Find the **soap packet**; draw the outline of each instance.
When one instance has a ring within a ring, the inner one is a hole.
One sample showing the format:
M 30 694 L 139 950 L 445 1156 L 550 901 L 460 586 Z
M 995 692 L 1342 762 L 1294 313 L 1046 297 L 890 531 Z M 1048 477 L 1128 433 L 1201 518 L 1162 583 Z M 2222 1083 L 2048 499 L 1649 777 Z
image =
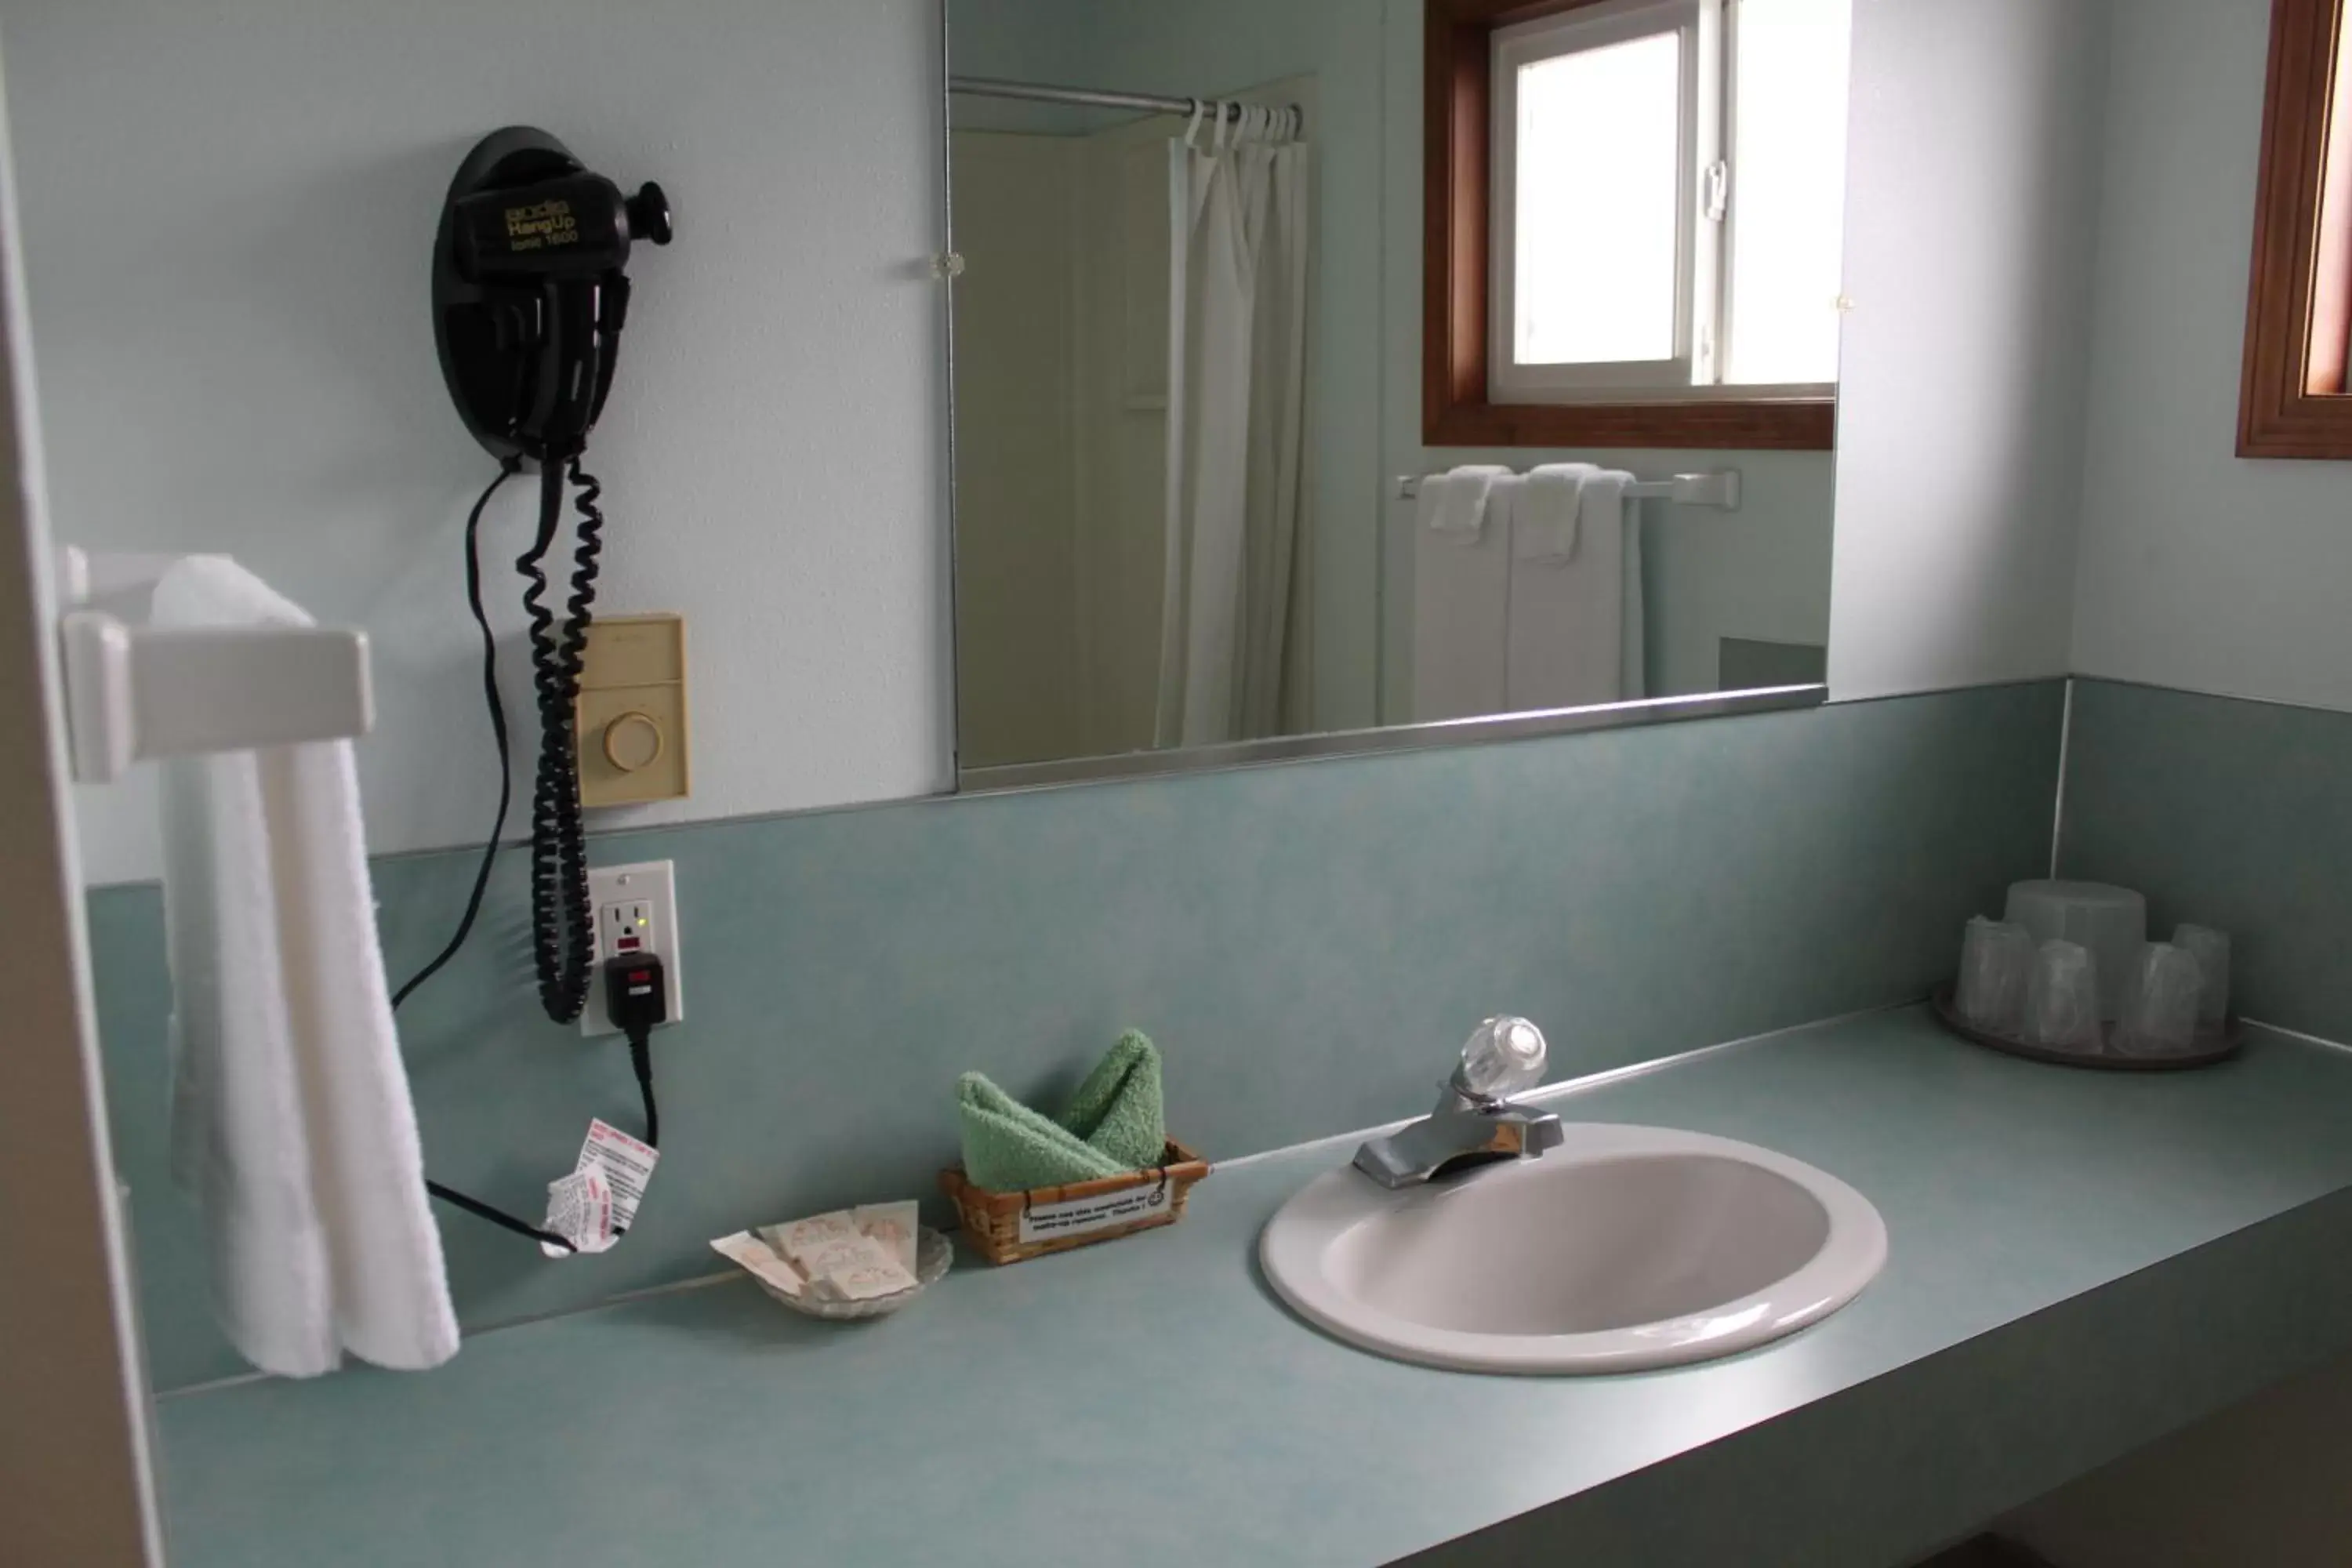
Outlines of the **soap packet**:
M 866 1301 L 916 1289 L 916 1205 L 912 1201 L 826 1213 L 793 1221 L 761 1226 L 711 1241 L 712 1248 L 780 1291 L 799 1300 Z

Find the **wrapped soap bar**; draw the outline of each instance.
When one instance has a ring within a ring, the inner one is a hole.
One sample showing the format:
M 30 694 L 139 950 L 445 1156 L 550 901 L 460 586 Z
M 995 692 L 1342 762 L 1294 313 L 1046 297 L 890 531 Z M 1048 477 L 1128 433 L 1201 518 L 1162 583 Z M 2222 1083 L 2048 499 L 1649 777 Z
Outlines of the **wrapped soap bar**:
M 827 1246 L 854 1239 L 861 1234 L 850 1211 L 835 1211 L 780 1225 L 761 1227 L 760 1234 L 778 1253 L 804 1268 L 806 1256 Z
M 911 1200 L 885 1205 L 859 1206 L 852 1212 L 857 1229 L 887 1248 L 899 1266 L 911 1276 L 917 1268 L 918 1205 Z
M 848 1239 L 833 1241 L 795 1260 L 808 1277 L 811 1293 L 826 1300 L 863 1300 L 915 1288 L 918 1282 L 912 1272 L 900 1267 L 891 1250 L 882 1242 L 861 1234 Z
M 807 1289 L 807 1282 L 791 1262 L 777 1254 L 765 1241 L 750 1232 L 740 1232 L 710 1241 L 711 1248 L 789 1296 L 799 1297 Z

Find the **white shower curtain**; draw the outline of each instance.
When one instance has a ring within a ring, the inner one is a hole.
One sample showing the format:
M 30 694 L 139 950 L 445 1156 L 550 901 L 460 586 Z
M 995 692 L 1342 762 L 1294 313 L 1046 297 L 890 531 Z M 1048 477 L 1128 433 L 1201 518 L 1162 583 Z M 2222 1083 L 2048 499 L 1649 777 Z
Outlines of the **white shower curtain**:
M 1222 115 L 1213 134 L 1195 118 L 1191 135 L 1171 142 L 1171 296 L 1166 534 L 1156 742 L 1162 748 L 1215 743 L 1281 733 L 1293 582 L 1306 492 L 1304 434 L 1309 225 L 1307 148 L 1284 139 L 1296 123 L 1287 111 L 1248 108 L 1231 130 Z

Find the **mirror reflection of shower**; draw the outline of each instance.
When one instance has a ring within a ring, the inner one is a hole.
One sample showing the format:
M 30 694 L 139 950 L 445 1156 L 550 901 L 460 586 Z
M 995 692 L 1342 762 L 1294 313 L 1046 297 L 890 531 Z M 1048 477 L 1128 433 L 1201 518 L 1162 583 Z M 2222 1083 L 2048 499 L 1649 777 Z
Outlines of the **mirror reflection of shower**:
M 1308 455 L 1308 325 L 1314 263 L 1311 134 L 1315 80 L 1301 77 L 1202 100 L 961 77 L 954 79 L 955 374 L 959 438 L 956 558 L 959 762 L 965 770 L 1259 739 L 1312 728 L 1307 626 L 1312 602 L 1312 466 Z

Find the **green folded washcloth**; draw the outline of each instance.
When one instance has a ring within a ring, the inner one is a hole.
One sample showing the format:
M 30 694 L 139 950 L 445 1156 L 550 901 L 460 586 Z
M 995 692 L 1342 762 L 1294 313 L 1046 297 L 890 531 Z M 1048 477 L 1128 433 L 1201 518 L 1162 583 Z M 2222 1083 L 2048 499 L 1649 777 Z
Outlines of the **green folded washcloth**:
M 966 1073 L 959 1082 L 959 1108 L 965 1176 L 976 1185 L 995 1192 L 1024 1191 L 1033 1187 L 1065 1184 L 1120 1174 L 1128 1169 L 1055 1121 L 1014 1100 L 981 1073 Z
M 1165 1143 L 1160 1058 L 1155 1047 L 1141 1034 L 1131 1031 L 1122 1037 L 1083 1083 L 1067 1112 L 1057 1122 L 1017 1101 L 979 1072 L 966 1073 L 959 1081 L 958 1097 L 965 1174 L 972 1183 L 990 1191 L 1009 1192 L 1100 1179 L 1160 1164 Z
M 1139 1031 L 1125 1032 L 1081 1085 L 1061 1121 L 1062 1125 L 1129 1171 L 1156 1167 L 1163 1163 L 1165 1138 L 1160 1058 L 1155 1045 Z

